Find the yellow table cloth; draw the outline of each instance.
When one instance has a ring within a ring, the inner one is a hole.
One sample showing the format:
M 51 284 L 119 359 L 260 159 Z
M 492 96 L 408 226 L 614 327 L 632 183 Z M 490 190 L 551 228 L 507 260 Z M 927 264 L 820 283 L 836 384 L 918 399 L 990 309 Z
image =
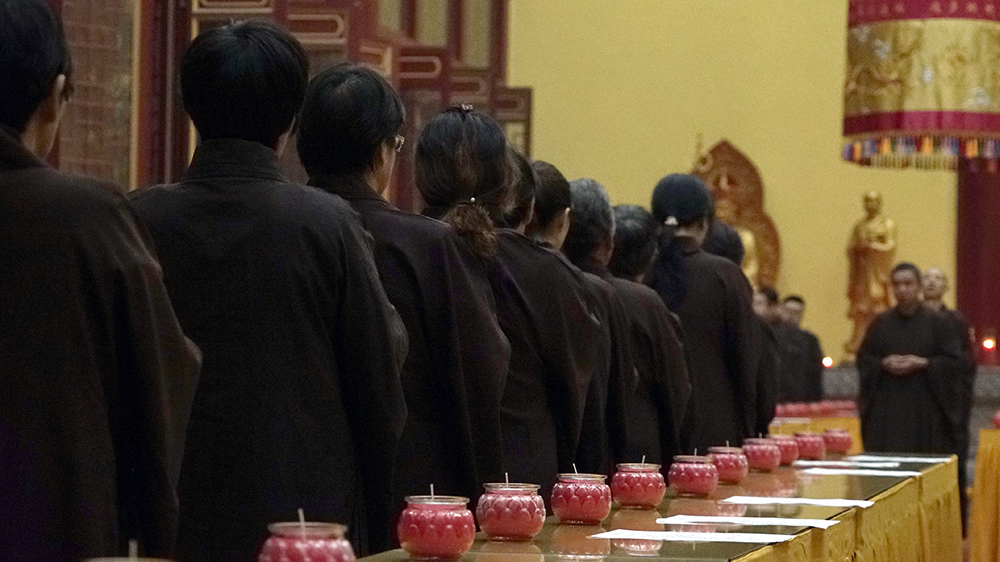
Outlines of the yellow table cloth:
M 1000 429 L 982 429 L 979 435 L 979 442 L 976 462 L 971 510 L 970 551 L 970 561 L 975 562 L 1000 562 Z
M 874 505 L 865 509 L 852 509 L 837 517 L 842 523 L 826 530 L 812 529 L 787 542 L 763 547 L 737 560 L 741 562 L 960 562 L 962 558 L 962 543 L 957 480 L 957 458 L 953 456 L 950 462 L 932 467 L 919 476 L 905 481 L 873 498 Z

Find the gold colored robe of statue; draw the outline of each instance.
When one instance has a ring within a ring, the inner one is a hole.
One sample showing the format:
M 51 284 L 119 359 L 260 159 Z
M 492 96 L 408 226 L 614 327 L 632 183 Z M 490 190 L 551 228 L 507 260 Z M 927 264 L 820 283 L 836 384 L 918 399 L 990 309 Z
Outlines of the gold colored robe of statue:
M 890 274 L 894 263 L 896 244 L 896 227 L 894 221 L 881 214 L 882 199 L 880 193 L 872 191 L 864 195 L 864 205 L 867 216 L 855 225 L 848 248 L 848 256 L 850 267 L 848 294 L 850 305 L 848 316 L 854 323 L 852 338 L 845 344 L 846 361 L 853 363 L 859 346 L 872 319 L 890 307 Z

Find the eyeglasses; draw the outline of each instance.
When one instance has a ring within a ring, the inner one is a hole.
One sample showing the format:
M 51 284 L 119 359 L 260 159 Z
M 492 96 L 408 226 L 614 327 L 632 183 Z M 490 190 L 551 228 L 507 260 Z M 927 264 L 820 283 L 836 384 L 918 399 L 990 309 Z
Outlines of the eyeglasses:
M 397 134 L 395 137 L 395 145 L 394 149 L 398 154 L 402 149 L 404 145 L 405 141 L 405 137 Z

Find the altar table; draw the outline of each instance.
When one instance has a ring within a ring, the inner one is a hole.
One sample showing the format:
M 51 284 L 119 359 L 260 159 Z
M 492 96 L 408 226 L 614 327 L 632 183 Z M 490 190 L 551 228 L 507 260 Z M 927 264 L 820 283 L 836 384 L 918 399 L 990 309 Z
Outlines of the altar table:
M 903 462 L 896 470 L 920 472 L 919 476 L 905 477 L 806 474 L 800 469 L 783 467 L 771 474 L 752 473 L 738 486 L 721 485 L 708 499 L 677 498 L 670 492 L 656 511 L 614 509 L 601 526 L 560 525 L 556 517 L 549 517 L 541 533 L 530 543 L 490 542 L 480 532 L 471 551 L 462 558 L 463 562 L 539 562 L 586 559 L 613 562 L 635 561 L 641 551 L 645 560 L 766 562 L 960 562 L 963 556 L 957 480 L 957 459 L 953 456 L 949 461 L 935 464 Z M 694 543 L 597 539 L 587 537 L 610 529 L 664 530 L 654 519 L 673 515 L 760 516 L 805 519 L 832 519 L 840 522 L 828 528 L 716 525 L 714 529 L 701 526 L 669 527 L 665 530 L 768 533 L 794 535 L 790 541 L 766 546 L 741 543 Z M 871 500 L 875 504 L 866 508 L 784 505 L 737 505 L 720 502 L 734 495 Z M 362 559 L 372 562 L 392 562 L 408 560 L 408 555 L 400 549 Z

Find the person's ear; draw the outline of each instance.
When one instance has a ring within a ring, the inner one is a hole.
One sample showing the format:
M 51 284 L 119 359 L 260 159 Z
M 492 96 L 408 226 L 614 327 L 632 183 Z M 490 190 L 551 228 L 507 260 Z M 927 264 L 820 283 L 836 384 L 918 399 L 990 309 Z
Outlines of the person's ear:
M 53 81 L 48 94 L 36 111 L 40 124 L 45 125 L 58 125 L 64 112 L 68 99 L 65 93 L 67 85 L 66 75 L 60 74 Z
M 271 148 L 276 152 L 279 157 L 283 155 L 292 134 L 296 129 L 297 121 L 296 117 L 283 132 L 279 136 L 275 143 Z

